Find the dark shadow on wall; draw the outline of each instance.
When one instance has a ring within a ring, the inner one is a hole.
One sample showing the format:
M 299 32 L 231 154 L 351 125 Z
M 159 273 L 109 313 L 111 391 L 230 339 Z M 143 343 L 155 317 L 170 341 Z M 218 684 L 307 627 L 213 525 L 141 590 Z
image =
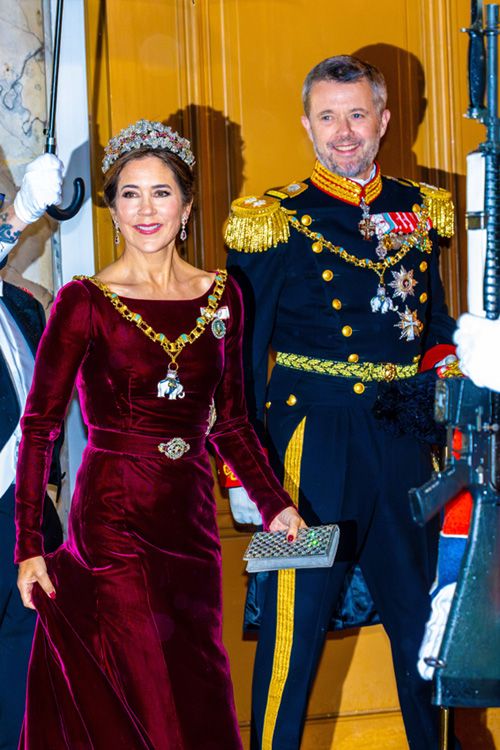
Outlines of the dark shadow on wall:
M 424 126 L 427 108 L 425 72 L 420 60 L 411 52 L 392 45 L 380 43 L 359 48 L 352 54 L 380 68 L 386 78 L 388 90 L 388 107 L 391 112 L 391 120 L 379 154 L 379 159 L 383 173 L 397 177 L 404 177 L 445 188 L 451 192 L 456 208 L 456 233 L 443 252 L 441 258 L 442 273 L 451 314 L 455 317 L 466 308 L 466 279 L 467 265 L 466 234 L 464 226 L 465 206 L 465 176 L 421 164 L 413 150 L 420 127 Z
M 168 117 L 164 122 L 190 140 L 195 157 L 196 193 L 191 231 L 186 246 L 186 257 L 197 266 L 209 269 L 217 267 L 225 267 L 226 260 L 222 234 L 223 226 L 229 212 L 231 201 L 240 195 L 244 179 L 244 143 L 242 139 L 240 125 L 232 121 L 222 112 L 207 106 L 189 104 Z

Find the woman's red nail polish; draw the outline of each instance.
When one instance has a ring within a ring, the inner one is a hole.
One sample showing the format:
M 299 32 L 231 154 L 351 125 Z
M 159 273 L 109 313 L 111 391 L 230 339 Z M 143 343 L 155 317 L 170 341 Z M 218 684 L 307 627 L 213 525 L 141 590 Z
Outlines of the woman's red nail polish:
M 53 591 L 49 593 L 49 597 L 52 599 L 55 599 L 56 597 L 56 593 L 57 592 Z
M 288 542 L 292 542 L 294 538 L 293 535 L 289 534 L 287 538 Z

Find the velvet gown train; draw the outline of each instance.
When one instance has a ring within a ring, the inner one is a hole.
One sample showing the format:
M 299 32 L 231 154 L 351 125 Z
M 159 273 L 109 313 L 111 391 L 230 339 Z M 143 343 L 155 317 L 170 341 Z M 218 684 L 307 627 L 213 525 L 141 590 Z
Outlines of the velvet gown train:
M 42 553 L 40 514 L 52 447 L 76 382 L 89 435 L 72 502 L 67 543 L 45 559 L 58 596 L 53 601 L 35 584 L 33 596 L 39 615 L 29 670 L 27 706 L 20 746 L 21 750 L 232 750 L 241 749 L 227 657 L 221 641 L 221 558 L 207 440 L 239 476 L 268 522 L 291 502 L 278 483 L 247 420 L 242 387 L 241 338 L 243 319 L 240 294 L 234 282 L 228 279 L 217 310 L 228 331 L 219 339 L 208 325 L 203 334 L 182 352 L 177 363 L 186 397 L 175 400 L 157 397 L 157 384 L 166 374 L 168 359 L 162 348 L 120 315 L 98 287 L 85 278 L 68 283 L 58 295 L 38 353 L 33 384 L 25 411 L 17 481 L 17 562 Z M 122 298 L 128 307 L 171 340 L 193 328 L 201 307 L 207 304 L 208 293 L 196 300 L 154 301 Z M 179 436 L 191 447 L 176 461 L 158 451 L 158 444 Z M 218 418 L 207 439 L 212 399 Z

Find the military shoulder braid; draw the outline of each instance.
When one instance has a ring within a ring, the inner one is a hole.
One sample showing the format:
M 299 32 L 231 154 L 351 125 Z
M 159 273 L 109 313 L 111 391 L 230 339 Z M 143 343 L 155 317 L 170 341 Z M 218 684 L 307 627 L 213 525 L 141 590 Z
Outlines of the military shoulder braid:
M 224 241 L 230 249 L 248 253 L 263 252 L 275 247 L 280 243 L 288 241 L 290 234 L 288 216 L 290 212 L 281 205 L 281 201 L 298 195 L 307 189 L 307 184 L 297 182 L 278 189 L 271 189 L 261 196 L 248 196 L 239 198 L 232 202 L 230 215 L 226 223 L 224 231 Z

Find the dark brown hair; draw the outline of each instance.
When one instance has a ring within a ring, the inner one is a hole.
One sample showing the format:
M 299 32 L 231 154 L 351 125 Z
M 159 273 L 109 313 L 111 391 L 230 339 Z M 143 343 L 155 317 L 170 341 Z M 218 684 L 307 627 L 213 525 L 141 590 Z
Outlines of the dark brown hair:
M 104 195 L 104 199 L 108 207 L 114 208 L 115 204 L 118 182 L 120 175 L 125 165 L 134 160 L 150 156 L 154 156 L 158 158 L 170 168 L 173 174 L 181 193 L 184 206 L 188 205 L 192 202 L 194 195 L 194 176 L 190 167 L 179 157 L 166 149 L 153 149 L 149 147 L 135 149 L 125 153 L 116 160 L 105 174 L 103 187 Z

